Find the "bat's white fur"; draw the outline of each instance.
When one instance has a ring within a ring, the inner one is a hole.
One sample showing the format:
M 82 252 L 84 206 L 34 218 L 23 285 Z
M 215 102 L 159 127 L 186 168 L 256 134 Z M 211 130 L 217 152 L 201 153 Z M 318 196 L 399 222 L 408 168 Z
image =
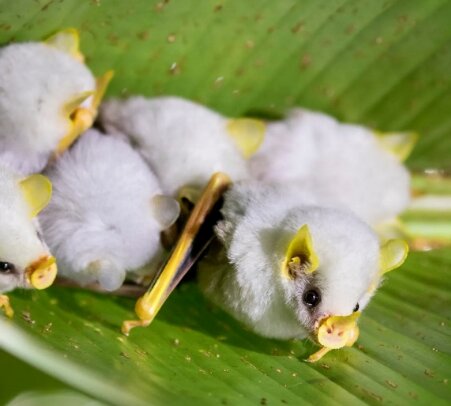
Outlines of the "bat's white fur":
M 59 263 L 61 273 L 83 284 L 98 281 L 104 289 L 113 290 L 121 286 L 127 271 L 132 271 L 150 262 L 155 265 L 161 260 L 160 230 L 171 224 L 161 225 L 152 208 L 152 199 L 161 193 L 158 181 L 137 152 L 132 149 L 128 144 L 117 138 L 103 135 L 95 130 L 88 130 L 79 141 L 52 166 L 48 170 L 48 175 L 54 186 L 53 199 L 41 216 L 45 239 L 51 248 Z M 175 221 L 178 212 L 173 212 L 171 222 Z
M 47 246 L 41 239 L 39 233 L 39 225 L 37 219 L 31 219 L 29 213 L 29 209 L 18 183 L 23 179 L 10 169 L 3 165 L 0 165 L 0 186 L 1 190 L 0 197 L 0 262 L 8 262 L 14 265 L 15 271 L 9 274 L 0 273 L 0 293 L 10 291 L 17 287 L 28 287 L 24 272 L 28 266 L 42 257 L 50 255 Z
M 340 123 L 331 117 L 321 113 L 300 109 L 293 109 L 286 120 L 268 124 L 266 137 L 260 150 L 251 158 L 250 165 L 252 175 L 257 179 L 267 181 L 287 182 L 298 185 L 300 193 L 306 187 L 314 187 L 316 195 L 325 203 L 349 208 L 370 224 L 375 225 L 392 219 L 408 206 L 410 198 L 410 178 L 407 170 L 395 157 L 381 148 L 373 132 L 362 126 Z
M 369 227 L 350 212 L 312 205 L 317 199 L 306 191 L 303 199 L 286 193 L 286 187 L 247 182 L 236 184 L 226 195 L 223 210 L 224 220 L 215 228 L 222 245 L 222 254 L 214 253 L 201 262 L 199 276 L 201 289 L 216 303 L 249 326 L 256 332 L 265 336 L 283 339 L 301 338 L 312 332 L 315 321 L 326 315 L 350 315 L 358 302 L 361 310 L 367 305 L 371 295 L 368 290 L 372 282 L 377 281 L 379 268 L 379 239 Z M 303 224 L 308 224 L 312 237 L 314 249 L 319 259 L 319 267 L 312 275 L 293 280 L 282 275 L 281 268 L 289 242 Z M 320 290 L 322 299 L 317 308 L 312 312 L 302 303 L 303 292 L 313 286 Z
M 68 132 L 70 128 L 69 118 L 63 114 L 63 106 L 75 96 L 85 91 L 94 91 L 96 86 L 95 78 L 86 66 L 69 55 L 43 43 L 19 43 L 0 48 L 0 161 L 9 164 L 23 174 L 38 172 L 43 169 L 50 155 L 56 148 L 59 142 Z M 89 98 L 83 105 L 90 103 Z
M 234 181 L 246 178 L 248 174 L 246 161 L 241 154 L 226 131 L 227 119 L 203 106 L 190 101 L 174 97 L 165 97 L 150 99 L 146 99 L 142 97 L 133 97 L 127 100 L 111 100 L 103 104 L 100 113 L 100 120 L 108 131 L 118 131 L 128 135 L 133 143 L 156 173 L 165 192 L 174 195 L 183 186 L 203 187 L 214 172 L 222 171 L 228 174 Z

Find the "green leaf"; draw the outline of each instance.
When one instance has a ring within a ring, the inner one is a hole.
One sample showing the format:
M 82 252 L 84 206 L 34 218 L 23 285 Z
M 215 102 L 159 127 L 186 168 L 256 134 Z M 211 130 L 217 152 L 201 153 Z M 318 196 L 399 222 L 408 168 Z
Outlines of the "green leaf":
M 202 0 L 169 1 L 165 0 L 84 0 L 0 0 L 0 43 L 42 39 L 63 28 L 74 27 L 80 30 L 82 48 L 87 57 L 87 62 L 98 75 L 112 68 L 117 72 L 108 95 L 123 95 L 141 93 L 146 95 L 175 94 L 199 101 L 230 115 L 240 115 L 249 112 L 277 115 L 295 104 L 329 112 L 341 119 L 367 124 L 383 130 L 416 130 L 422 137 L 409 162 L 412 167 L 450 166 L 451 136 L 451 96 L 451 2 L 447 0 L 273 0 Z
M 451 250 L 428 253 L 413 253 L 401 269 L 392 273 L 361 318 L 361 337 L 355 347 L 330 352 L 318 364 L 309 364 L 302 361 L 316 348 L 309 341 L 283 342 L 258 337 L 206 301 L 191 282 L 176 290 L 152 325 L 146 329 L 135 329 L 127 339 L 119 331 L 122 320 L 132 317 L 133 300 L 106 296 L 79 290 L 52 288 L 43 292 L 16 292 L 11 297 L 18 316 L 12 321 L 0 319 L 0 346 L 44 371 L 97 398 L 115 404 L 173 404 L 183 399 L 184 404 L 238 404 L 279 403 L 297 404 L 301 401 L 318 404 L 403 403 L 416 400 L 421 404 L 445 404 L 449 397 L 449 378 L 451 371 L 451 322 L 449 304 L 451 297 L 451 283 L 447 275 L 451 262 Z
M 180 0 L 59 0 L 0 0 L 0 42 L 40 40 L 63 28 L 74 27 L 81 31 L 81 44 L 88 64 L 97 75 L 114 68 L 116 75 L 109 90 L 108 96 L 175 94 L 197 100 L 233 117 L 248 113 L 276 118 L 294 104 L 325 111 L 343 120 L 367 124 L 384 131 L 413 130 L 421 134 L 420 142 L 408 162 L 411 168 L 450 167 L 451 123 L 451 2 L 447 0 L 252 0 Z M 129 339 L 118 332 L 122 320 L 132 317 L 133 300 L 56 287 L 44 292 L 16 292 L 11 296 L 17 315 L 12 322 L 0 317 L 0 347 L 92 397 L 114 404 L 173 404 L 183 399 L 184 404 L 342 404 L 418 403 L 445 404 L 450 400 L 448 381 L 451 369 L 450 284 L 447 272 L 451 265 L 451 251 L 412 254 L 403 268 L 393 273 L 362 317 L 362 331 L 358 346 L 330 353 L 320 363 L 312 365 L 302 362 L 315 348 L 310 342 L 281 342 L 259 338 L 204 300 L 193 283 L 176 291 L 151 327 L 134 331 Z M 420 224 L 425 214 L 406 213 L 413 231 L 431 226 Z M 435 235 L 445 219 L 436 213 L 430 235 Z M 440 187 L 434 193 L 448 193 Z

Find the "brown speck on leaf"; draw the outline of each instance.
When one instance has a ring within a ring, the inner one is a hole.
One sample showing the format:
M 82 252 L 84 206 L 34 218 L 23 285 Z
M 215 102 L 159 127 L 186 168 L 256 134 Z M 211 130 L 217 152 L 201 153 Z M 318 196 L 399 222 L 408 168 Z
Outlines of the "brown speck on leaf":
M 424 372 L 425 375 L 432 378 L 433 376 L 434 378 L 434 373 L 433 371 L 429 369 L 425 369 Z
M 412 398 L 416 400 L 418 397 L 418 395 L 414 392 L 408 392 L 408 395 Z
M 1 30 L 8 31 L 12 28 L 10 24 L 1 24 L 0 27 Z
M 300 66 L 302 70 L 306 69 L 311 65 L 312 61 L 311 55 L 309 54 L 303 54 L 300 61 Z
M 35 324 L 35 322 L 36 321 L 32 320 L 31 315 L 29 312 L 24 311 L 23 310 L 22 315 L 23 320 L 30 324 Z
M 354 24 L 350 24 L 350 26 L 349 24 L 345 31 L 345 33 L 350 35 L 351 34 L 355 31 L 355 26 Z
M 385 383 L 392 388 L 394 388 L 394 389 L 398 387 L 399 386 L 395 383 L 389 380 L 385 380 Z
M 294 25 L 291 29 L 291 31 L 294 35 L 295 34 L 299 32 L 302 32 L 304 30 L 305 24 L 303 21 L 300 21 Z
M 175 62 L 170 66 L 169 71 L 170 74 L 175 76 L 180 74 L 181 73 L 181 69 L 177 63 Z
M 363 392 L 374 399 L 380 402 L 384 401 L 383 400 L 383 398 L 375 393 L 362 388 Z
M 222 10 L 223 8 L 223 4 L 219 4 L 214 7 L 214 12 L 218 12 Z
M 176 35 L 174 34 L 169 34 L 167 38 L 167 42 L 170 43 L 174 43 L 176 40 Z
M 170 0 L 163 0 L 165 1 L 161 1 L 155 5 L 155 9 L 158 13 L 159 12 L 163 11 L 164 7 L 168 4 Z
M 360 344 L 358 344 L 357 347 L 359 350 L 363 350 L 364 348 L 364 346 Z
M 124 352 L 122 352 L 121 351 L 120 356 L 127 359 L 130 359 L 129 355 Z
M 142 31 L 138 33 L 137 34 L 137 38 L 144 41 L 148 39 L 149 37 L 149 32 L 147 31 Z
M 43 328 L 42 331 L 45 335 L 46 334 L 50 333 L 53 325 L 54 324 L 50 322 L 51 323 L 46 324 Z
M 271 33 L 275 31 L 275 27 L 273 26 L 272 26 L 268 28 L 267 31 L 269 33 Z

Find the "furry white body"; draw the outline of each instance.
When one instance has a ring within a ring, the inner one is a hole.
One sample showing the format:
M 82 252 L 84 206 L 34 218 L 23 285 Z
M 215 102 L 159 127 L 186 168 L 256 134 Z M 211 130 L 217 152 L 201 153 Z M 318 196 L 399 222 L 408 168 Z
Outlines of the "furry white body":
M 1 188 L 0 199 L 0 261 L 10 263 L 14 265 L 16 271 L 9 273 L 0 273 L 0 293 L 11 291 L 17 287 L 30 287 L 26 278 L 25 271 L 31 264 L 40 258 L 50 256 L 49 250 L 46 245 L 41 239 L 39 233 L 39 224 L 37 220 L 30 217 L 29 212 L 29 208 L 25 200 L 19 185 L 21 177 L 5 166 L 0 164 L 0 184 Z
M 96 91 L 96 81 L 92 74 L 86 66 L 68 54 L 43 43 L 23 43 L 10 45 L 0 49 L 0 87 L 2 91 L 0 95 L 0 160 L 10 165 L 23 174 L 27 174 L 41 171 L 46 164 L 50 155 L 56 149 L 59 142 L 70 130 L 71 124 L 68 115 L 64 112 L 65 105 L 77 95 L 86 91 Z M 82 106 L 90 104 L 90 99 L 86 99 Z
M 117 131 L 127 134 L 133 144 L 155 172 L 165 192 L 174 195 L 184 186 L 203 187 L 215 172 L 225 172 L 235 181 L 248 177 L 247 163 L 233 142 L 226 129 L 228 119 L 196 103 L 174 97 L 164 97 L 152 99 L 147 99 L 140 97 L 133 97 L 124 101 L 112 100 L 103 104 L 100 113 L 101 122 L 109 132 Z
M 222 211 L 224 219 L 215 229 L 223 248 L 201 262 L 199 275 L 201 288 L 209 298 L 260 334 L 269 337 L 284 339 L 305 337 L 312 332 L 316 321 L 328 315 L 338 315 L 345 316 L 351 314 L 357 303 L 362 310 L 371 298 L 369 287 L 377 277 L 379 270 L 379 243 L 377 237 L 368 226 L 349 212 L 317 206 L 314 194 L 306 190 L 303 197 L 288 193 L 286 187 L 266 185 L 255 182 L 245 182 L 234 185 L 225 197 L 225 203 Z M 294 281 L 280 273 L 287 246 L 299 228 L 305 224 L 309 225 L 314 247 L 319 259 L 319 268 L 313 275 Z M 314 311 L 307 309 L 302 302 L 303 291 L 313 285 L 321 291 L 322 301 Z
M 331 117 L 321 113 L 300 109 L 294 109 L 286 120 L 268 124 L 266 137 L 262 146 L 251 160 L 250 166 L 253 177 L 260 180 L 274 182 L 285 182 L 298 186 L 300 198 L 304 188 L 314 188 L 316 196 L 325 204 L 347 207 L 369 224 L 374 225 L 393 219 L 408 206 L 410 198 L 410 179 L 408 171 L 394 156 L 382 148 L 373 132 L 361 126 L 340 123 Z
M 69 277 L 81 283 L 99 282 L 105 289 L 114 290 L 122 284 L 127 271 L 132 271 L 148 263 L 158 263 L 161 259 L 160 232 L 163 228 L 152 213 L 152 199 L 161 192 L 158 181 L 142 159 L 128 144 L 117 138 L 103 135 L 94 130 L 90 130 L 48 170 L 48 175 L 54 185 L 54 196 L 48 207 L 41 215 L 45 238 L 60 264 L 61 274 Z

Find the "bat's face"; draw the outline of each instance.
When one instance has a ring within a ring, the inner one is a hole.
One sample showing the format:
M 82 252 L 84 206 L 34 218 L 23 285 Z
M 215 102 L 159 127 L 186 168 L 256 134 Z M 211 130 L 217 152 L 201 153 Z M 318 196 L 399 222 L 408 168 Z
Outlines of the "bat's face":
M 285 288 L 286 299 L 293 302 L 297 318 L 313 339 L 328 348 L 340 348 L 346 345 L 352 345 L 358 336 L 357 319 L 360 313 L 367 305 L 378 286 L 383 274 L 401 265 L 407 254 L 407 245 L 401 240 L 391 240 L 381 246 L 374 233 L 363 224 L 338 216 L 332 225 L 333 218 L 318 222 L 312 221 L 312 225 L 303 225 L 289 242 L 281 270 L 282 284 Z
M 41 239 L 37 223 L 34 218 L 45 206 L 50 198 L 51 188 L 49 181 L 41 175 L 33 175 L 23 180 L 19 180 L 0 171 L 0 181 L 2 185 L 2 193 L 0 197 L 0 210 L 2 214 L 0 221 L 0 292 L 11 291 L 17 287 L 43 289 L 51 285 L 55 279 L 57 270 L 55 260 L 50 254 L 46 245 Z

